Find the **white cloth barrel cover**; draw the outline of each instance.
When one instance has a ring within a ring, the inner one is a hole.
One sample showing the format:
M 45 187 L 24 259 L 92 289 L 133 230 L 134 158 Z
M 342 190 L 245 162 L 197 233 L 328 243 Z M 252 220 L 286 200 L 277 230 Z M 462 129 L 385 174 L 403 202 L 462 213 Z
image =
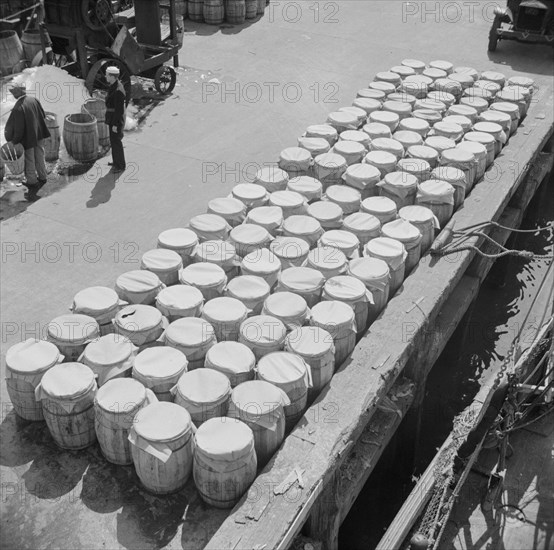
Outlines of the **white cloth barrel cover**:
M 243 202 L 248 209 L 260 206 L 264 206 L 268 200 L 268 191 L 261 185 L 255 184 L 243 183 L 234 186 L 231 192 L 233 197 Z
M 117 314 L 113 322 L 116 333 L 128 338 L 135 346 L 140 346 L 154 342 L 160 337 L 167 326 L 168 322 L 159 310 L 152 306 L 138 304 L 124 307 Z
M 262 277 L 247 275 L 237 277 L 230 281 L 225 291 L 225 295 L 236 298 L 242 301 L 250 311 L 250 315 L 256 315 L 260 313 L 264 301 L 269 295 L 271 291 L 269 284 Z
M 96 320 L 90 316 L 76 313 L 58 316 L 48 323 L 47 328 L 47 340 L 53 343 L 60 351 L 67 361 L 76 360 L 84 350 L 85 346 L 96 339 L 100 336 L 100 327 Z
M 222 373 L 229 378 L 232 388 L 243 382 L 254 379 L 255 373 L 254 369 L 256 364 L 256 359 L 252 350 L 242 343 L 231 341 L 219 342 L 209 349 L 206 355 L 205 362 L 205 367 Z
M 69 309 L 74 313 L 84 314 L 94 318 L 100 326 L 101 333 L 104 334 L 113 330 L 112 321 L 116 314 L 123 305 L 127 305 L 127 302 L 120 300 L 115 290 L 106 287 L 98 286 L 94 286 L 82 290 L 75 294 L 72 304 Z
M 165 285 L 170 285 L 177 284 L 178 280 L 178 272 L 183 266 L 183 262 L 181 256 L 175 251 L 162 248 L 156 248 L 148 251 L 144 253 L 141 259 L 141 268 L 156 274 Z
M 295 293 L 285 291 L 281 291 L 268 296 L 265 301 L 262 310 L 262 314 L 272 316 L 282 321 L 289 331 L 304 325 L 307 321 L 309 317 L 309 310 L 306 300 L 301 296 Z
M 210 200 L 208 204 L 207 212 L 211 214 L 215 214 L 224 218 L 231 227 L 238 225 L 244 221 L 246 214 L 246 205 L 241 201 L 233 197 L 221 197 Z
M 132 270 L 121 275 L 116 279 L 115 290 L 121 299 L 131 304 L 142 304 L 149 305 L 153 304 L 157 295 L 165 286 L 157 275 L 152 272 L 144 270 Z
M 295 237 L 277 237 L 270 245 L 270 250 L 279 260 L 281 264 L 281 270 L 291 267 L 300 267 L 305 265 L 310 248 L 307 242 L 303 239 Z
M 325 280 L 324 275 L 316 269 L 308 267 L 292 267 L 282 271 L 276 291 L 289 291 L 300 295 L 305 299 L 309 307 L 311 307 L 320 301 L 321 293 Z
M 160 291 L 156 298 L 156 308 L 171 322 L 182 317 L 200 317 L 204 302 L 204 298 L 200 290 L 192 286 L 180 284 L 169 287 Z
M 190 229 L 194 231 L 198 237 L 200 243 L 209 240 L 227 240 L 231 227 L 223 217 L 213 214 L 200 214 L 190 219 L 189 224 Z
M 289 180 L 287 187 L 288 190 L 296 192 L 304 196 L 307 201 L 310 202 L 321 199 L 323 192 L 323 187 L 320 181 L 310 176 L 299 176 Z

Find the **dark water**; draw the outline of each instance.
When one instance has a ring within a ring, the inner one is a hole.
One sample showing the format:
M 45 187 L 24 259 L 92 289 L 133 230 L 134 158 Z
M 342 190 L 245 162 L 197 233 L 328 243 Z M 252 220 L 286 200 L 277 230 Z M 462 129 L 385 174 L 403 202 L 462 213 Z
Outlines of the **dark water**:
M 400 435 L 394 436 L 340 529 L 339 548 L 343 550 L 369 550 L 375 547 L 414 486 L 415 478 L 423 473 L 452 428 L 452 419 L 470 403 L 479 389 L 478 378 L 495 357 L 501 359 L 506 351 L 494 349 L 498 339 L 503 332 L 519 330 L 523 323 L 513 321 L 518 312 L 531 304 L 549 265 L 546 261 L 529 261 L 512 257 L 506 261 L 498 261 L 489 274 L 475 302 L 454 334 L 428 377 L 422 415 L 421 437 L 416 447 L 415 457 L 406 448 Z M 529 206 L 521 229 L 529 229 L 545 226 L 554 219 L 554 197 L 551 181 L 544 183 Z M 521 234 L 508 240 L 508 248 L 529 250 L 537 254 L 552 254 L 552 231 Z M 411 426 L 408 414 L 397 434 Z M 529 318 L 526 323 L 540 322 Z

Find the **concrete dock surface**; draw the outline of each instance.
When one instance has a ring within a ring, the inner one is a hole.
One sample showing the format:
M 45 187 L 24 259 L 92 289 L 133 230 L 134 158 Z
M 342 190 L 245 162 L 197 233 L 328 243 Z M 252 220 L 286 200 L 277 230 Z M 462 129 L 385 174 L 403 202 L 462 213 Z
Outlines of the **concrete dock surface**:
M 309 124 L 323 123 L 330 112 L 351 104 L 358 89 L 366 87 L 375 74 L 412 57 L 428 62 L 439 58 L 461 65 L 532 77 L 539 87 L 553 82 L 552 48 L 502 41 L 493 55 L 487 52 L 488 34 L 496 2 L 418 2 L 350 0 L 328 1 L 271 1 L 264 15 L 243 25 L 214 27 L 185 20 L 185 34 L 176 89 L 150 112 L 137 131 L 126 133 L 124 140 L 128 169 L 116 177 L 108 168 L 109 157 L 101 158 L 87 173 L 56 183 L 51 182 L 40 192 L 41 198 L 1 224 L 2 256 L 2 378 L 5 373 L 5 352 L 11 345 L 31 337 L 44 337 L 49 320 L 66 312 L 76 292 L 97 285 L 112 287 L 119 274 L 139 268 L 141 254 L 156 246 L 156 236 L 165 229 L 185 226 L 193 215 L 205 212 L 209 199 L 227 195 L 235 184 L 251 181 L 256 168 L 278 161 L 280 150 L 293 146 Z M 177 495 L 160 498 L 142 490 L 132 467 L 118 467 L 105 461 L 96 445 L 78 453 L 57 449 L 44 424 L 18 420 L 2 383 L 2 415 L 0 427 L 1 507 L 1 544 L 4 549 L 105 549 L 203 548 L 228 513 L 203 505 L 191 483 Z

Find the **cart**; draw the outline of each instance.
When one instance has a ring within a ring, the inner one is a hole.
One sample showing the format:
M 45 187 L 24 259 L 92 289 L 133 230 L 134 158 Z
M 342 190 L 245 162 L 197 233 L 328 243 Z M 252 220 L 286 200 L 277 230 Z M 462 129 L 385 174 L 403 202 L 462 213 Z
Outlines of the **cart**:
M 45 27 L 51 39 L 56 65 L 84 78 L 87 90 L 107 90 L 106 69 L 112 65 L 120 69 L 120 78 L 127 92 L 127 102 L 130 98 L 132 75 L 153 79 L 156 90 L 161 94 L 169 94 L 176 84 L 176 73 L 174 67 L 178 67 L 178 52 L 182 45 L 176 23 L 175 0 L 135 0 L 133 7 L 114 13 L 112 2 L 108 0 L 45 0 Z M 160 23 L 161 9 L 166 9 L 169 15 L 167 23 Z M 173 59 L 173 67 L 165 64 Z
M 488 51 L 492 52 L 496 51 L 498 42 L 502 40 L 516 40 L 522 42 L 554 45 L 554 0 L 508 0 L 506 8 L 496 7 L 494 11 L 495 17 L 489 34 Z

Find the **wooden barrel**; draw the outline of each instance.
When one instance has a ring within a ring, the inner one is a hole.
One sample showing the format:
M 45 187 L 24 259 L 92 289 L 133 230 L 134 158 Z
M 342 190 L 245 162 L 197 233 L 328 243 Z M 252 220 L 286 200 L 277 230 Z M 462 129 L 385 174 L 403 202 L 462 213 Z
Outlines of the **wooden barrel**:
M 214 25 L 218 25 L 224 22 L 225 14 L 225 10 L 223 0 L 204 0 L 203 9 L 203 16 L 205 23 Z
M 310 313 L 306 300 L 301 296 L 295 293 L 294 292 L 278 292 L 269 296 L 265 301 L 262 311 L 262 315 L 270 315 L 280 320 L 286 326 L 288 330 L 293 330 L 306 324 Z
M 0 31 L 0 73 L 3 75 L 10 75 L 21 70 L 24 66 L 22 62 L 24 58 L 24 53 L 22 44 L 16 32 L 11 30 Z
M 320 247 L 328 246 L 333 247 L 341 251 L 347 258 L 358 257 L 360 249 L 360 241 L 354 233 L 346 230 L 329 230 L 324 233 L 320 239 L 318 245 Z
M 97 382 L 100 388 L 111 379 L 115 378 L 130 377 L 135 357 L 136 347 L 132 344 L 130 340 L 118 334 L 107 334 L 88 344 L 79 360 L 92 369 L 97 377 Z
M 42 50 L 40 32 L 38 29 L 29 29 L 24 31 L 21 36 L 21 42 L 23 49 L 25 59 L 28 65 L 30 66 L 36 55 Z
M 267 315 L 258 315 L 248 319 L 241 324 L 240 329 L 239 341 L 248 347 L 252 350 L 257 360 L 269 353 L 282 350 L 284 346 L 287 330 L 284 324 L 277 318 Z
M 300 267 L 305 265 L 309 251 L 309 245 L 305 240 L 293 237 L 287 237 L 279 236 L 270 245 L 270 250 L 279 260 L 281 264 L 281 270 L 287 269 L 291 267 Z
M 158 235 L 157 247 L 173 250 L 179 254 L 183 262 L 183 266 L 186 266 L 192 263 L 192 258 L 198 244 L 198 237 L 195 232 L 190 229 L 184 228 L 172 228 L 164 231 Z
M 237 254 L 240 258 L 243 258 L 249 254 L 263 248 L 267 248 L 272 240 L 272 236 L 264 227 L 250 223 L 244 223 L 232 229 L 229 236 L 229 240 L 235 247 Z
M 265 300 L 271 291 L 269 284 L 263 278 L 255 276 L 246 275 L 239 276 L 230 281 L 225 291 L 225 295 L 241 300 L 250 311 L 250 316 L 259 315 L 263 306 Z
M 59 352 L 55 345 L 49 342 L 32 339 L 28 339 L 10 347 L 6 354 L 6 386 L 16 414 L 25 420 L 38 421 L 44 420 L 41 401 L 36 401 L 35 390 L 43 376 L 49 369 L 63 360 L 63 356 Z
M 117 334 L 127 338 L 136 346 L 141 346 L 153 343 L 161 336 L 167 324 L 167 320 L 164 318 L 159 310 L 152 306 L 138 304 L 124 307 L 117 313 L 114 319 L 114 329 Z
M 186 356 L 178 350 L 164 346 L 157 346 L 145 349 L 138 354 L 135 359 L 132 371 L 132 376 L 146 387 L 152 390 L 159 401 L 173 401 L 173 395 L 171 391 L 181 376 L 187 371 L 188 363 Z
M 222 296 L 224 290 L 228 279 L 224 269 L 218 265 L 210 263 L 196 263 L 188 266 L 181 270 L 179 274 L 180 283 L 192 286 L 200 290 L 206 302 L 214 298 Z
M 335 369 L 338 369 L 343 362 L 354 349 L 356 342 L 356 332 L 355 313 L 351 306 L 343 302 L 335 301 L 323 301 L 312 307 L 312 317 L 310 321 L 311 325 L 327 331 L 332 336 L 335 348 Z
M 321 246 L 309 252 L 307 265 L 323 274 L 326 279 L 339 275 L 345 272 L 347 268 L 348 261 L 344 253 L 339 248 L 332 246 Z
M 110 147 L 109 128 L 105 121 L 106 107 L 104 99 L 97 97 L 86 99 L 81 108 L 81 112 L 86 114 L 87 113 L 95 117 L 97 121 L 98 137 L 100 147 Z
M 235 248 L 231 243 L 219 240 L 213 241 L 206 241 L 198 245 L 193 258 L 194 262 L 205 262 L 215 264 L 223 268 L 229 280 L 235 277 L 238 273 L 238 259 Z
M 402 208 L 399 212 L 399 217 L 409 222 L 416 227 L 422 235 L 421 250 L 421 255 L 425 254 L 432 244 L 435 238 L 435 233 L 439 226 L 438 221 L 432 210 L 423 206 L 414 205 Z
M 320 301 L 322 289 L 325 281 L 324 275 L 319 270 L 308 267 L 292 267 L 284 270 L 281 274 L 279 282 L 275 291 L 288 291 L 297 294 L 305 299 L 307 304 L 310 308 Z
M 152 305 L 155 301 L 157 295 L 164 287 L 158 276 L 154 273 L 144 270 L 133 270 L 122 274 L 116 280 L 115 289 L 119 297 L 123 300 L 131 304 L 139 304 Z
M 188 370 L 193 370 L 204 366 L 205 358 L 207 351 L 217 342 L 213 326 L 206 320 L 194 317 L 190 317 L 177 320 L 170 324 L 166 330 L 164 336 L 166 345 L 174 348 L 184 353 L 188 361 Z
M 11 143 L 4 143 L 0 149 L 0 158 L 2 163 L 7 166 L 11 174 L 15 176 L 23 174 L 25 166 L 25 152 L 23 146 L 19 143 L 15 145 Z
M 136 380 L 130 379 L 115 379 L 109 381 L 99 389 L 95 399 L 95 430 L 102 453 L 109 462 L 120 465 L 127 465 L 132 464 L 131 446 L 128 438 L 136 413 L 142 408 L 157 401 L 153 392 Z
M 246 346 L 238 342 L 228 341 L 218 343 L 208 350 L 205 360 L 205 367 L 219 372 L 225 375 L 229 379 L 232 389 L 243 382 L 254 379 L 255 374 L 254 369 L 256 364 L 256 360 L 252 351 Z
M 313 203 L 308 207 L 308 215 L 318 221 L 323 231 L 334 229 L 341 229 L 343 222 L 343 210 L 339 205 L 329 200 L 321 200 Z M 289 227 L 287 223 L 284 233 L 287 234 Z M 289 219 L 293 219 L 297 220 L 300 216 L 293 216 Z M 321 233 L 318 238 L 321 236 Z
M 47 325 L 47 340 L 53 343 L 60 351 L 67 361 L 75 361 L 80 357 L 88 343 L 94 341 L 99 337 L 100 331 L 99 325 L 95 319 L 87 315 L 77 314 L 69 314 L 56 317 Z
M 203 8 L 204 0 L 188 0 L 188 15 L 191 21 L 202 22 L 204 21 L 203 12 Z
M 179 281 L 179 272 L 183 267 L 183 263 L 179 254 L 172 250 L 167 249 L 155 248 L 144 253 L 141 259 L 141 269 L 149 271 L 157 275 L 165 286 L 176 285 Z
M 58 446 L 65 449 L 76 450 L 85 448 L 93 444 L 96 440 L 94 412 L 94 400 L 97 389 L 94 372 L 84 364 L 72 362 L 59 364 L 53 367 L 46 372 L 36 390 L 36 398 L 42 401 L 43 414 L 52 437 Z
M 151 404 L 138 411 L 129 434 L 133 462 L 137 475 L 146 489 L 156 494 L 169 494 L 180 490 L 187 482 L 192 470 L 193 451 L 192 432 L 192 423 L 189 413 L 183 408 L 173 403 L 161 402 Z
M 246 14 L 246 9 L 245 0 L 226 0 L 225 11 L 226 9 L 226 19 L 228 23 L 235 24 L 241 24 L 245 22 Z
M 250 19 L 255 19 L 258 13 L 258 0 L 245 0 L 245 17 L 248 21 Z M 262 12 L 263 14 L 263 9 Z
M 185 408 L 190 414 L 192 420 L 197 427 L 211 418 L 222 417 L 227 415 L 229 397 L 231 392 L 230 380 L 223 374 L 211 369 L 200 368 L 182 375 L 173 391 L 175 403 Z
M 429 208 L 437 218 L 440 228 L 443 228 L 451 218 L 453 213 L 454 198 L 455 190 L 449 183 L 434 179 L 431 179 L 424 182 L 418 186 L 418 191 L 416 197 L 416 204 L 422 206 Z
M 290 400 L 290 404 L 284 406 L 285 426 L 286 431 L 290 431 L 303 415 L 307 407 L 308 389 L 312 386 L 311 373 L 309 366 L 301 356 L 285 351 L 269 353 L 261 358 L 257 366 L 257 378 L 270 383 L 283 390 Z
M 302 215 L 292 216 L 283 222 L 283 235 L 289 237 L 293 237 L 302 239 L 306 241 L 310 248 L 314 246 L 322 235 L 324 231 L 319 220 L 311 215 Z M 334 208 L 338 206 L 333 204 Z
M 175 10 L 176 14 L 182 16 L 183 18 L 187 16 L 187 0 L 175 0 Z
M 213 199 L 208 202 L 207 212 L 213 214 L 223 217 L 232 228 L 244 222 L 246 215 L 246 205 L 241 201 L 233 197 L 220 197 Z
M 402 242 L 386 237 L 380 237 L 369 242 L 364 249 L 364 256 L 367 256 L 384 260 L 390 268 L 390 296 L 394 295 L 401 285 L 405 277 L 405 269 L 407 253 Z
M 114 332 L 114 328 L 112 322 L 121 307 L 121 303 L 117 294 L 112 288 L 97 286 L 95 287 L 89 287 L 78 292 L 74 297 L 70 310 L 74 313 L 87 315 L 94 318 L 98 322 L 101 336 Z
M 51 112 L 46 112 L 46 124 L 51 136 L 44 140 L 45 160 L 50 161 L 54 161 L 58 159 L 61 139 L 59 125 L 57 115 Z
M 321 328 L 313 326 L 298 327 L 288 335 L 285 344 L 285 350 L 299 356 L 310 366 L 312 381 L 312 386 L 308 391 L 308 402 L 313 401 L 333 376 L 335 363 L 335 350 L 332 336 L 325 330 Z
M 281 270 L 281 262 L 269 249 L 259 249 L 246 255 L 241 262 L 240 269 L 242 275 L 260 276 L 270 285 L 270 288 L 274 288 L 278 280 Z
M 385 224 L 382 228 L 382 236 L 395 239 L 403 244 L 406 250 L 405 271 L 405 277 L 409 274 L 419 262 L 421 255 L 421 249 L 422 235 L 418 228 L 407 221 L 400 219 Z
M 255 380 L 242 383 L 233 389 L 230 399 L 228 417 L 239 419 L 250 427 L 254 435 L 254 444 L 258 462 L 258 468 L 263 468 L 282 443 L 285 432 L 285 419 L 283 406 L 289 404 L 288 398 L 283 391 L 272 384 L 261 380 Z
M 162 289 L 156 298 L 156 308 L 171 322 L 184 317 L 200 317 L 204 301 L 203 295 L 197 288 L 187 285 L 175 285 L 167 288 Z
M 98 156 L 99 140 L 97 122 L 95 117 L 87 113 L 67 114 L 64 120 L 63 136 L 63 140 L 68 153 L 73 159 L 83 162 L 92 162 L 96 160 Z
M 223 418 L 213 418 L 204 423 L 195 434 L 195 452 L 193 466 L 193 478 L 198 491 L 202 499 L 209 505 L 219 508 L 232 508 L 244 494 L 256 477 L 257 462 L 254 443 L 254 435 L 250 427 L 238 420 L 234 421 Z
M 203 308 L 202 317 L 212 325 L 218 342 L 227 341 L 238 341 L 240 325 L 248 316 L 248 309 L 240 300 L 229 297 L 219 297 L 211 300 L 206 303 Z

